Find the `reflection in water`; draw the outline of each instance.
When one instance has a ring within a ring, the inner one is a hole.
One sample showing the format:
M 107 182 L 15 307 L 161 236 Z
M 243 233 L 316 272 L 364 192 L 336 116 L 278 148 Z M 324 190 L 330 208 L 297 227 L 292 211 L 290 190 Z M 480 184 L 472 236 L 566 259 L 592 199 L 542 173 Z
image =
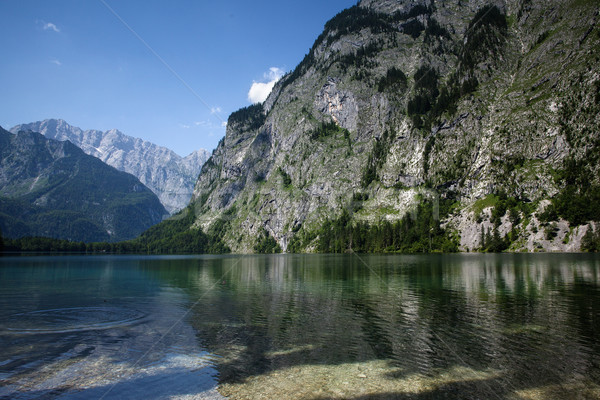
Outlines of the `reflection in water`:
M 592 255 L 514 255 L 391 256 L 359 255 L 202 256 L 192 257 L 79 257 L 0 260 L 0 380 L 0 398 L 75 398 L 100 397 L 107 393 L 114 398 L 217 398 L 215 376 L 222 394 L 235 398 L 473 399 L 600 399 L 600 258 Z
M 189 277 L 191 295 L 199 298 L 191 322 L 210 351 L 221 357 L 218 367 L 222 393 L 238 398 L 255 398 L 260 395 L 294 398 L 301 392 L 308 397 L 335 398 L 361 397 L 466 398 L 600 398 L 600 325 L 599 258 L 592 256 L 570 255 L 343 256 L 315 256 L 243 257 L 231 270 L 234 260 L 211 269 L 211 275 L 202 267 Z M 210 290 L 215 281 L 220 281 L 216 290 Z

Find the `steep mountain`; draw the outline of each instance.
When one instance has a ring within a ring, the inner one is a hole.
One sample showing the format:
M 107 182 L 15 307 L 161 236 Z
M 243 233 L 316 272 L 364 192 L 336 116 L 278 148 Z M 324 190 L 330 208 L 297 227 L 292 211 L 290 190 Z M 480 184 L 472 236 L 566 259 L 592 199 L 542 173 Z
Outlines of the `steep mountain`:
M 42 236 L 79 241 L 116 241 L 134 238 L 151 226 L 161 221 L 167 213 L 156 196 L 135 177 L 107 165 L 95 157 L 90 156 L 68 141 L 61 142 L 49 139 L 40 134 L 29 131 L 12 134 L 0 128 L 0 229 L 5 237 L 16 238 L 24 236 Z
M 599 172 L 600 142 L 600 38 L 598 2 L 582 0 L 508 0 L 504 2 L 475 0 L 364 0 L 331 19 L 302 62 L 279 81 L 266 101 L 237 111 L 229 117 L 226 135 L 201 170 L 191 205 L 196 215 L 196 226 L 208 231 L 217 228 L 226 244 L 237 252 L 253 252 L 273 240 L 283 251 L 476 251 L 577 251 L 599 240 L 600 200 Z
M 96 130 L 84 130 L 70 125 L 62 120 L 51 119 L 43 121 L 20 125 L 13 127 L 10 132 L 28 131 L 39 132 L 51 139 L 62 141 L 69 140 L 88 154 L 96 157 L 119 170 L 130 173 L 135 176 L 155 193 L 168 211 L 172 213 L 185 207 L 189 203 L 197 177 L 203 164 L 209 156 L 208 151 L 201 149 L 193 152 L 185 157 L 181 157 L 169 149 L 144 140 L 126 135 L 117 130 L 111 130 L 104 132 Z

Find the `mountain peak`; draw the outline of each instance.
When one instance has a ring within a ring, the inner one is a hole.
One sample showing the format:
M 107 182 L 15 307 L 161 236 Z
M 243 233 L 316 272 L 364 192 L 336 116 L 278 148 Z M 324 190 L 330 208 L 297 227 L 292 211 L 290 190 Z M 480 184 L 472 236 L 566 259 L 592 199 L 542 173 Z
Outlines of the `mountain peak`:
M 137 177 L 155 193 L 167 210 L 171 213 L 178 211 L 187 205 L 192 195 L 194 184 L 202 166 L 208 157 L 208 152 L 202 149 L 198 150 L 192 158 L 182 158 L 171 150 L 141 139 L 129 136 L 116 129 L 112 129 L 105 132 L 97 130 L 85 130 L 69 125 L 66 121 L 59 119 L 50 119 L 13 127 L 10 131 L 28 130 L 39 132 L 49 138 L 62 141 L 69 140 L 88 154 L 96 157 L 119 170 L 130 173 Z
M 15 134 L 2 130 L 0 134 L 2 145 L 0 152 L 0 228 L 6 236 L 16 238 L 26 236 L 44 236 L 77 241 L 99 241 L 132 239 L 151 226 L 161 221 L 166 211 L 154 194 L 133 176 L 109 166 L 94 157 L 88 155 L 69 141 L 57 141 L 30 130 L 22 130 Z
M 261 107 L 248 107 L 231 115 L 225 137 L 201 171 L 193 198 L 198 224 L 208 230 L 216 226 L 233 251 L 248 252 L 261 247 L 256 241 L 266 233 L 283 248 L 306 251 L 333 248 L 325 242 L 325 227 L 333 228 L 333 222 L 352 227 L 405 221 L 428 203 L 443 208 L 444 240 L 463 250 L 490 249 L 501 243 L 517 250 L 579 250 L 583 235 L 599 216 L 584 210 L 577 220 L 567 211 L 546 222 L 561 227 L 545 236 L 541 217 L 548 203 L 565 211 L 569 206 L 560 198 L 570 184 L 555 171 L 578 175 L 574 182 L 594 175 L 592 187 L 596 189 L 599 161 L 589 153 L 600 154 L 599 97 L 593 93 L 600 84 L 599 66 L 593 55 L 600 44 L 597 8 L 589 1 L 534 0 L 498 6 L 478 0 L 424 1 L 361 0 L 359 4 L 333 17 L 301 63 L 277 83 L 267 101 Z M 591 203 L 595 192 L 585 186 L 570 189 Z M 353 249 L 351 240 L 341 245 L 341 250 Z M 439 224 L 430 226 L 436 232 L 443 232 Z

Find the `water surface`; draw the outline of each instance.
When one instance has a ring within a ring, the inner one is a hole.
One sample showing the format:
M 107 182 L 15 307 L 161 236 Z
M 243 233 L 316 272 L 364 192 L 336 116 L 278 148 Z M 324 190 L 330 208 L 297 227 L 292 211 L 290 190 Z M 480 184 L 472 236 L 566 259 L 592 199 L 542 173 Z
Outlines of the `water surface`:
M 0 258 L 0 398 L 221 398 L 270 398 L 529 399 L 600 399 L 600 257 L 592 255 L 510 254 L 506 255 L 440 255 L 424 256 L 322 255 L 150 257 L 127 256 L 35 257 Z

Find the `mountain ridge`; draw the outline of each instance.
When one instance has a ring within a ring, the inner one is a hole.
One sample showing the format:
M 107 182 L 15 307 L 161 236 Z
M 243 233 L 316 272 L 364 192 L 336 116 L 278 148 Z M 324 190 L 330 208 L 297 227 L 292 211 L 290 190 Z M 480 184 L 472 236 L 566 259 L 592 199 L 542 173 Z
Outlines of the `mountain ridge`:
M 120 171 L 87 154 L 69 141 L 57 141 L 30 131 L 13 134 L 0 128 L 0 224 L 3 235 L 10 238 L 18 238 L 26 236 L 40 236 L 77 241 L 120 241 L 134 238 L 151 226 L 161 221 L 166 213 L 158 198 L 133 175 Z
M 283 250 L 310 251 L 332 249 L 321 245 L 328 233 L 346 235 L 345 226 L 392 227 L 394 223 L 418 212 L 420 202 L 432 202 L 445 211 L 429 227 L 461 250 L 581 251 L 585 237 L 598 233 L 598 209 L 578 210 L 573 204 L 594 203 L 598 196 L 600 91 L 598 7 L 591 1 L 449 1 L 445 2 L 373 0 L 364 1 L 332 18 L 301 63 L 278 82 L 264 104 L 248 107 L 230 115 L 226 135 L 202 169 L 192 200 L 197 226 L 210 231 L 215 225 L 226 226 L 222 240 L 236 252 L 252 252 L 265 231 Z M 369 251 L 392 251 L 400 249 L 380 243 Z M 357 248 L 350 237 L 337 251 Z
M 169 213 L 173 213 L 185 207 L 188 203 L 192 195 L 194 185 L 202 165 L 210 154 L 204 149 L 196 150 L 183 158 L 168 148 L 160 146 L 142 139 L 129 136 L 115 129 L 109 130 L 104 132 L 96 130 L 85 130 L 69 125 L 66 121 L 58 119 L 47 120 L 18 125 L 10 129 L 10 132 L 28 131 L 39 132 L 49 138 L 62 141 L 69 140 L 85 152 L 122 171 L 130 173 L 137 177 L 157 195 Z

